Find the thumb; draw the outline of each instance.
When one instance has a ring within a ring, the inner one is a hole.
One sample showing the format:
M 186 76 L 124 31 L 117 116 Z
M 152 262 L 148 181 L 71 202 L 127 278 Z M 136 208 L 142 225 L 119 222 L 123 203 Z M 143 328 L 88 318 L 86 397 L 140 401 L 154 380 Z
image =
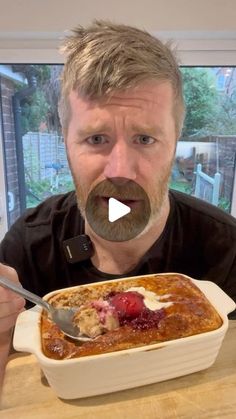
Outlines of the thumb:
M 19 283 L 19 280 L 18 275 L 15 269 L 2 263 L 0 263 L 0 276 L 6 277 L 8 279 L 14 282 Z

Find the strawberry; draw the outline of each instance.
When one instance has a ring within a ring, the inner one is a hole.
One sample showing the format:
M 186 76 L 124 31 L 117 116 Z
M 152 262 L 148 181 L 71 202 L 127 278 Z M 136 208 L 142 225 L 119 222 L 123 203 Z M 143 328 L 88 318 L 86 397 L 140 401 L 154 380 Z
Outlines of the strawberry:
M 117 293 L 114 295 L 110 297 L 110 304 L 114 307 L 118 314 L 119 318 L 129 318 L 131 319 L 136 317 L 139 316 L 142 311 L 145 307 L 142 295 L 136 292 L 130 291 L 126 291 L 128 292 L 123 292 Z

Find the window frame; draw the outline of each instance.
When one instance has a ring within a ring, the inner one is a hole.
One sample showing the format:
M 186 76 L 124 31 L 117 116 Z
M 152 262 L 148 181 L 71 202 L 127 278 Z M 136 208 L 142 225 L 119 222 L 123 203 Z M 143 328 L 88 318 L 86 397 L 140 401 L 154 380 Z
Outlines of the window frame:
M 1 120 L 0 122 L 0 241 L 2 240 L 8 228 L 8 215 L 7 210 L 8 198 L 6 188 L 6 179 L 5 172 L 4 167 L 5 169 L 5 163 L 3 145 L 3 134 Z M 1 117 L 1 107 L 0 109 L 0 119 Z

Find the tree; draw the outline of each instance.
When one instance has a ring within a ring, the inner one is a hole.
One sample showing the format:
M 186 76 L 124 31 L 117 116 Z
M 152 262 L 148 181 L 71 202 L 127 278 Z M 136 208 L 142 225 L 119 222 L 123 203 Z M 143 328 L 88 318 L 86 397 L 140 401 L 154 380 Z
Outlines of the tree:
M 32 73 L 36 82 L 35 91 L 33 94 L 25 96 L 21 101 L 21 121 L 22 133 L 24 134 L 29 131 L 39 131 L 43 123 L 45 131 L 55 131 L 59 133 L 61 129 L 60 124 L 57 107 L 60 93 L 60 85 L 59 80 L 63 65 L 38 65 L 16 65 L 16 71 L 20 71 L 21 73 L 25 74 L 26 78 L 32 77 Z M 26 87 L 18 83 L 16 86 L 16 90 L 20 91 Z
M 21 127 L 22 135 L 29 131 L 38 131 L 41 123 L 46 121 L 47 116 L 50 107 L 46 99 L 45 94 L 43 90 L 43 86 L 50 77 L 50 67 L 47 65 L 29 65 L 14 65 L 13 67 L 15 71 L 18 71 L 25 75 L 25 76 L 28 81 L 28 86 L 35 86 L 34 91 L 30 93 L 28 92 L 23 95 L 20 102 L 21 108 Z M 18 83 L 16 86 L 16 91 L 23 91 L 28 88 L 26 85 L 22 85 Z
M 59 133 L 61 132 L 61 128 L 58 111 L 58 105 L 60 94 L 60 78 L 63 67 L 63 65 L 55 65 L 50 65 L 50 77 L 46 81 L 43 87 L 43 91 L 46 99 L 49 106 L 49 110 L 47 114 L 47 126 L 50 131 L 55 131 Z
M 219 106 L 217 112 L 216 119 L 212 128 L 218 135 L 229 135 L 236 136 L 236 87 L 230 94 L 226 95 L 222 95 L 219 100 Z
M 22 133 L 24 134 L 30 131 L 34 132 L 39 130 L 41 123 L 46 123 L 47 115 L 49 110 L 49 106 L 45 98 L 44 92 L 40 90 L 36 90 L 32 96 L 26 98 L 21 108 L 21 125 Z
M 183 86 L 186 111 L 186 116 L 183 130 L 182 137 L 201 136 L 209 134 L 210 127 L 212 126 L 212 121 L 216 118 L 219 96 L 217 91 L 214 77 L 209 70 L 202 68 L 188 68 L 186 67 L 181 69 L 183 80 Z

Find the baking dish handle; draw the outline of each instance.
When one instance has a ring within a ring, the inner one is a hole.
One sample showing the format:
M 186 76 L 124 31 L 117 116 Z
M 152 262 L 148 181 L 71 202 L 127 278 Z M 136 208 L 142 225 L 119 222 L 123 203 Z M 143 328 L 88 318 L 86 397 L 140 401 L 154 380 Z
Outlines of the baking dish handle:
M 15 350 L 20 351 L 34 353 L 38 345 L 39 334 L 36 326 L 38 324 L 39 327 L 41 308 L 37 305 L 32 308 L 28 310 L 26 310 L 19 314 L 16 323 L 13 338 L 13 346 Z
M 194 280 L 197 282 L 197 286 L 203 291 L 210 301 L 215 307 L 219 313 L 222 313 L 226 315 L 235 310 L 236 308 L 236 304 L 233 299 L 226 294 L 218 285 L 210 281 L 206 281 Z

